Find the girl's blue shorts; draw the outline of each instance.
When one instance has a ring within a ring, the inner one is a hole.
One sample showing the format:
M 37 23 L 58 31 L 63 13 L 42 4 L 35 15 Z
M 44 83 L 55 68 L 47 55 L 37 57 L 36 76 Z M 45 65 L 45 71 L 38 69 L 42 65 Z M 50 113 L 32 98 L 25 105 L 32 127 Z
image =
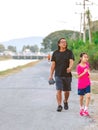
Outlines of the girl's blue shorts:
M 86 88 L 82 89 L 78 89 L 78 95 L 84 95 L 91 92 L 91 89 L 89 84 Z

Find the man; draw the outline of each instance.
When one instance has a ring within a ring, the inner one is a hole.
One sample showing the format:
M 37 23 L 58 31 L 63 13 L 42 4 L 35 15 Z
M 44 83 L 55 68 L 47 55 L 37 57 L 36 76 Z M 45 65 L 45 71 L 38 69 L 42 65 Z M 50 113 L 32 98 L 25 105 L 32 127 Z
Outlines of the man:
M 72 77 L 71 70 L 73 66 L 74 60 L 74 56 L 71 50 L 67 49 L 67 42 L 65 38 L 61 38 L 58 42 L 58 50 L 54 51 L 52 56 L 51 59 L 52 62 L 51 65 L 49 80 L 53 79 L 54 71 L 55 73 L 56 89 L 57 90 L 56 97 L 58 105 L 57 110 L 59 112 L 61 112 L 63 107 L 62 106 L 62 91 L 64 91 L 64 99 L 63 101 L 64 105 L 64 109 L 67 110 L 68 108 L 68 100 L 70 93 L 71 89 L 71 85 Z

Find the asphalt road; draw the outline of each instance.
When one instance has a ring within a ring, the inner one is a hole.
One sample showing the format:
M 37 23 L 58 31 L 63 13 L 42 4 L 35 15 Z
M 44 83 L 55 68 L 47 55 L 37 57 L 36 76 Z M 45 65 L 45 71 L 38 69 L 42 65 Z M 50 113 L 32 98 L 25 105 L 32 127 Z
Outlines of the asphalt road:
M 0 79 L 0 130 L 89 130 L 97 130 L 98 128 L 95 127 L 96 124 L 92 116 L 94 112 L 93 105 L 93 103 L 91 104 L 89 109 L 91 116 L 91 118 L 84 117 L 80 117 L 79 112 L 79 102 L 78 100 L 79 98 L 77 94 L 77 79 L 73 78 L 71 96 L 70 94 L 69 103 L 69 110 L 64 110 L 61 112 L 56 112 L 57 106 L 55 94 L 55 85 L 50 86 L 48 83 L 48 78 L 49 74 L 50 64 L 48 61 L 43 60 L 36 65 L 30 68 L 23 69 L 23 70 L 17 73 Z

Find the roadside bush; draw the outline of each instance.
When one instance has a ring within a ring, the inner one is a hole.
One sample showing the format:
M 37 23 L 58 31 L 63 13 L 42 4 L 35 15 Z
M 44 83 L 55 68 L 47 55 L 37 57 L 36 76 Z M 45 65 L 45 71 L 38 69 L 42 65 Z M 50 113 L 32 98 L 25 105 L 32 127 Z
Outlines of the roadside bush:
M 93 69 L 98 70 L 98 45 L 93 44 L 95 43 L 89 44 L 90 43 L 86 43 L 82 45 L 81 45 L 77 48 L 73 48 L 73 52 L 75 56 L 74 70 L 80 58 L 80 53 L 85 52 L 89 55 L 89 61 L 91 65 L 91 69 Z

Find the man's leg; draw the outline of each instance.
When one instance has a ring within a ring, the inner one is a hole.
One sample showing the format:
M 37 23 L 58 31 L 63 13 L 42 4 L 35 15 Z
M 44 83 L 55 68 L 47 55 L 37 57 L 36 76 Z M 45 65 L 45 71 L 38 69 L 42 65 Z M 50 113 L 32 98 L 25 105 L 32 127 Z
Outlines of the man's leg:
M 68 101 L 70 93 L 70 91 L 64 91 L 64 109 L 67 110 L 68 108 Z
M 56 97 L 58 105 L 58 106 L 61 105 L 62 101 L 62 91 L 61 90 L 57 90 Z
M 64 91 L 64 102 L 68 102 L 69 97 L 70 93 L 70 91 Z
M 57 110 L 57 111 L 61 112 L 62 110 L 62 104 L 61 106 L 62 100 L 62 91 L 61 90 L 57 90 L 56 97 L 58 105 Z

